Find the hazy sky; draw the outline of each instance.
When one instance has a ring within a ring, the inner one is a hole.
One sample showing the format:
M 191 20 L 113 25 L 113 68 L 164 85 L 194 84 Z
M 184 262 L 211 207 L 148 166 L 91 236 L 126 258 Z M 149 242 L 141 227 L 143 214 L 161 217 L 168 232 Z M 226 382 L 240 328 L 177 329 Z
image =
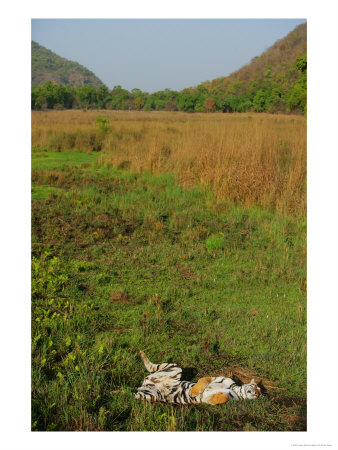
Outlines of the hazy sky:
M 153 92 L 167 88 L 180 90 L 220 76 L 225 76 L 245 65 L 255 56 L 259 55 L 278 40 L 284 37 L 300 23 L 304 23 L 306 19 L 32 19 L 32 39 L 63 57 L 78 62 L 92 71 L 110 88 L 118 84 L 129 90 L 138 88 L 144 91 Z

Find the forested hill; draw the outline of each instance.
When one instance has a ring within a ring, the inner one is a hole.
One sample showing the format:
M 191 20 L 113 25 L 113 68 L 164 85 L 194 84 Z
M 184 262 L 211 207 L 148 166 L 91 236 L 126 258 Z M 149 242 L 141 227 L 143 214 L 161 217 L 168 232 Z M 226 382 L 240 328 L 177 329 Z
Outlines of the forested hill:
M 301 57 L 306 61 L 307 45 L 307 24 L 305 23 L 298 26 L 284 38 L 279 40 L 261 55 L 253 58 L 250 63 L 244 66 L 235 72 L 226 77 L 217 78 L 211 81 L 207 81 L 202 83 L 195 88 L 185 89 L 186 92 L 200 91 L 205 92 L 211 95 L 220 95 L 221 92 L 230 98 L 237 98 L 237 102 L 233 99 L 233 109 L 238 109 L 239 104 L 242 103 L 242 109 L 246 109 L 245 103 L 252 103 L 258 91 L 263 94 L 259 97 L 264 97 L 263 93 L 270 97 L 270 109 L 283 109 L 294 86 L 300 78 L 300 64 L 295 64 L 296 60 Z M 271 97 L 274 90 L 274 100 Z M 253 106 L 259 109 L 259 104 Z
M 61 84 L 78 87 L 85 85 L 90 85 L 96 88 L 103 85 L 102 81 L 92 72 L 78 63 L 66 59 L 59 56 L 53 52 L 33 41 L 31 42 L 31 77 L 32 89 L 49 81 L 51 81 L 57 84 Z

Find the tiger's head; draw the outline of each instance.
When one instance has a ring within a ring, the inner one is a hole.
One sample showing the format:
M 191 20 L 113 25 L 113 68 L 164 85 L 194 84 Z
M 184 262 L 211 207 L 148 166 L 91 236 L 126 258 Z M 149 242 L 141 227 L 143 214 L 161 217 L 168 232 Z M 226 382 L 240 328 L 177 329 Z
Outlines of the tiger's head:
M 248 399 L 254 399 L 258 398 L 261 394 L 261 390 L 253 378 L 250 382 L 251 383 L 243 385 L 245 392 L 246 395 L 244 396 Z

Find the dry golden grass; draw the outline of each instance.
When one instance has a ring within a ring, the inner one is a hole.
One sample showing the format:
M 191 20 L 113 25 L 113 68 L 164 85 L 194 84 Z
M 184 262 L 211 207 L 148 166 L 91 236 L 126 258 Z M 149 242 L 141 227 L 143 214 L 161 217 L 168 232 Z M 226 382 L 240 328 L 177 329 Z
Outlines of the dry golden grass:
M 258 114 L 189 114 L 178 112 L 71 111 L 32 112 L 32 147 L 58 151 L 101 151 L 99 162 L 135 171 L 168 172 L 173 173 L 179 182 L 185 187 L 200 183 L 212 189 L 218 198 L 248 206 L 258 206 L 299 217 L 306 215 L 306 120 L 301 116 Z M 109 132 L 105 133 L 95 121 L 99 114 L 109 119 Z

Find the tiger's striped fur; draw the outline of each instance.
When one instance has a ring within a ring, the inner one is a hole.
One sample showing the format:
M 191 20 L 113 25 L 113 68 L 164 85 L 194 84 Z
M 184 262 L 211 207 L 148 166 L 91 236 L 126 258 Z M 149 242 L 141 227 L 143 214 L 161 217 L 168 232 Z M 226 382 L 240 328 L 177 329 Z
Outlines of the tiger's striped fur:
M 151 363 L 143 351 L 141 351 L 140 355 L 149 374 L 145 379 L 141 387 L 137 388 L 136 397 L 152 402 L 165 402 L 177 404 L 195 404 L 199 403 L 218 404 L 224 403 L 231 400 L 255 399 L 262 393 L 253 378 L 249 384 L 237 385 L 231 378 L 223 377 L 206 377 L 202 378 L 196 383 L 181 380 L 182 370 L 177 364 L 168 363 L 156 364 Z

